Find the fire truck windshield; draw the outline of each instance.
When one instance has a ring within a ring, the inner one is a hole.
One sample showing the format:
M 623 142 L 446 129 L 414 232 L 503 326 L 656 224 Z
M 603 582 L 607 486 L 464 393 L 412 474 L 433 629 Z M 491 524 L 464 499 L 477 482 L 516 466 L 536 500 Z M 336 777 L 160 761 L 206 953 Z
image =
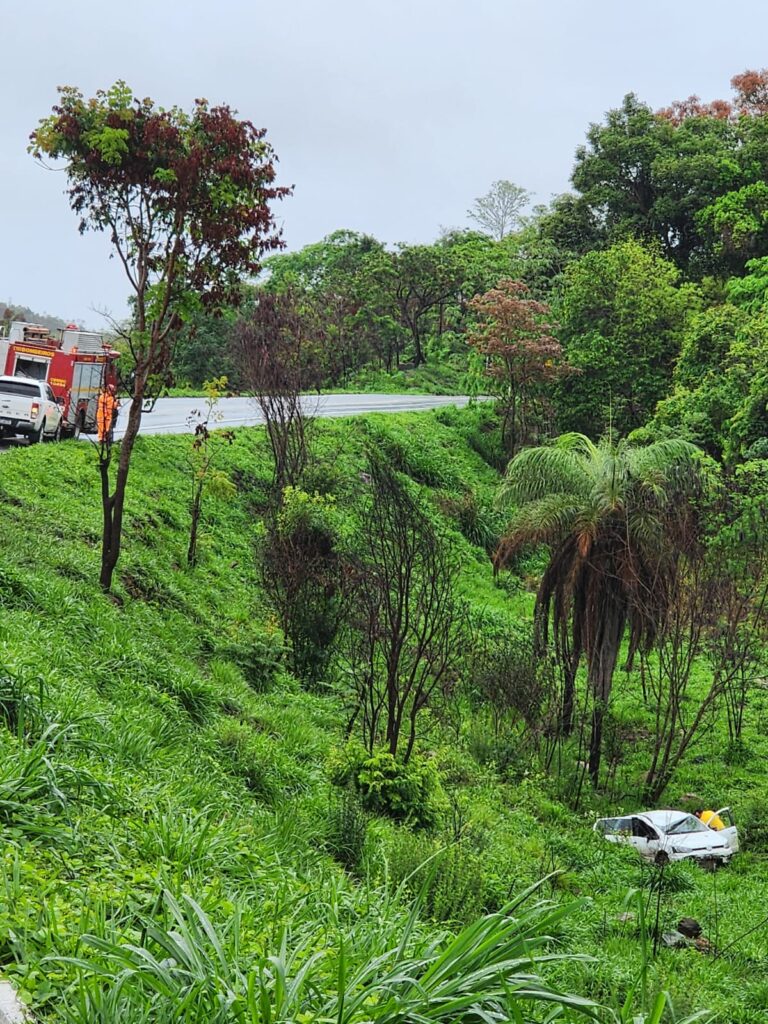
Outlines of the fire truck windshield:
M 15 369 L 15 374 L 21 376 L 25 376 L 33 379 L 42 381 L 46 380 L 49 364 L 48 360 L 28 358 L 19 355 L 16 360 Z

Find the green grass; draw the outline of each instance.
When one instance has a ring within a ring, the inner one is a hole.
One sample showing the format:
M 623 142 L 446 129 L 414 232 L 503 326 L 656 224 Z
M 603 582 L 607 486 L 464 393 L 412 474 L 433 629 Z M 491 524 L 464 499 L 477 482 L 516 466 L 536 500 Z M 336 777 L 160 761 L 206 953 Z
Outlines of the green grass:
M 190 491 L 189 438 L 141 438 L 129 479 L 125 547 L 110 598 L 98 591 L 98 476 L 90 448 L 72 444 L 9 451 L 0 458 L 0 802 L 4 841 L 0 862 L 0 953 L 3 969 L 43 1021 L 74 1022 L 346 1021 L 455 1020 L 462 1016 L 471 989 L 490 1019 L 545 1020 L 544 1005 L 519 994 L 541 982 L 499 982 L 525 973 L 604 1005 L 599 1018 L 630 1020 L 643 1002 L 650 1022 L 655 991 L 670 990 L 678 1016 L 708 1007 L 733 1024 L 757 1024 L 765 1019 L 768 930 L 757 930 L 717 960 L 694 951 L 662 951 L 653 961 L 639 925 L 637 897 L 629 899 L 635 920 L 618 922 L 633 890 L 652 914 L 651 870 L 590 832 L 594 816 L 605 808 L 630 807 L 644 757 L 643 710 L 632 677 L 618 679 L 616 713 L 632 735 L 608 792 L 571 812 L 560 799 L 574 753 L 546 777 L 518 750 L 516 733 L 494 742 L 487 713 L 461 692 L 447 714 L 426 715 L 420 755 L 434 759 L 442 781 L 442 826 L 430 833 L 359 815 L 361 854 L 348 873 L 330 857 L 339 801 L 328 780 L 327 753 L 344 741 L 342 709 L 332 687 L 310 695 L 284 670 L 283 637 L 259 586 L 253 550 L 271 472 L 260 431 L 241 430 L 221 463 L 239 488 L 233 501 L 209 499 L 197 569 L 184 565 Z M 332 494 L 353 527 L 363 482 L 365 445 L 375 444 L 426 491 L 462 562 L 460 590 L 480 628 L 501 637 L 531 614 L 532 594 L 526 581 L 494 582 L 486 549 L 501 526 L 493 501 L 498 478 L 487 409 L 326 421 L 314 427 L 317 460 L 307 487 Z M 768 864 L 756 848 L 713 877 L 688 864 L 671 868 L 660 912 L 665 929 L 686 913 L 698 916 L 712 938 L 716 897 L 720 946 L 726 947 L 763 917 Z M 674 790 L 694 789 L 741 810 L 766 798 L 765 700 L 750 708 L 745 764 L 727 764 L 720 727 L 709 729 L 683 766 Z M 512 912 L 503 908 L 546 875 L 545 887 Z M 569 1003 L 558 1019 L 575 1019 L 586 1008 Z

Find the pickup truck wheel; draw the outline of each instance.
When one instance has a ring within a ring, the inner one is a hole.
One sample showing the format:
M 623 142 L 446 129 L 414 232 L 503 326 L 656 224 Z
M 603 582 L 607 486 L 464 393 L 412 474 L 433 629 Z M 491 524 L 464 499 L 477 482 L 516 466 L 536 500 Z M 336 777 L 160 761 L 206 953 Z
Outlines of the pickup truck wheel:
M 41 425 L 38 431 L 34 432 L 29 435 L 29 444 L 37 444 L 42 442 L 44 436 L 45 428 L 45 419 Z
M 79 440 L 83 429 L 83 414 L 81 413 L 77 415 L 71 435 L 72 440 Z
M 54 432 L 50 437 L 49 440 L 53 443 L 61 441 L 62 435 L 62 423 L 61 418 Z
M 659 851 L 656 855 L 655 860 L 655 864 L 660 867 L 664 867 L 669 864 L 669 855 L 664 851 Z

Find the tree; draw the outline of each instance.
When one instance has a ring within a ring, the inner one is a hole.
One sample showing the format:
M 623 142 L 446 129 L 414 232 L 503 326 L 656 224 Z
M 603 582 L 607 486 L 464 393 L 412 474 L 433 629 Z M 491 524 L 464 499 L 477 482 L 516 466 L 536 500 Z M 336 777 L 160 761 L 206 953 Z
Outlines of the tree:
M 443 316 L 446 304 L 457 296 L 461 280 L 461 269 L 451 250 L 440 246 L 400 246 L 395 253 L 387 253 L 381 264 L 381 284 L 389 293 L 402 329 L 409 335 L 412 345 L 414 366 L 418 366 L 425 362 L 425 341 L 431 316 L 437 313 L 437 333 L 441 334 L 444 326 Z
M 730 744 L 740 744 L 745 711 L 752 691 L 763 670 L 768 617 L 768 536 L 765 529 L 766 510 L 765 475 L 760 468 L 752 481 L 753 469 L 749 464 L 732 478 L 710 512 L 709 533 L 704 543 L 693 536 L 691 550 L 680 550 L 680 563 L 670 595 L 669 610 L 656 635 L 652 649 L 641 654 L 643 689 L 654 717 L 654 740 L 645 781 L 645 800 L 657 804 L 683 758 L 704 728 L 713 724 L 718 707 L 725 706 Z
M 653 110 L 630 93 L 619 108 L 607 112 L 604 123 L 590 125 L 586 144 L 578 148 L 572 181 L 580 196 L 571 213 L 586 208 L 598 220 L 609 243 L 631 238 L 660 245 L 664 256 L 675 261 L 678 267 L 695 277 L 719 268 L 721 260 L 713 250 L 707 229 L 699 222 L 700 212 L 725 193 L 746 183 L 739 156 L 740 144 L 737 127 L 728 120 L 709 116 L 695 117 L 678 124 Z
M 70 205 L 80 218 L 80 230 L 106 231 L 131 288 L 131 325 L 122 331 L 134 363 L 130 405 L 113 488 L 110 483 L 110 459 L 101 459 L 103 520 L 101 586 L 109 591 L 120 553 L 126 485 L 145 398 L 155 396 L 168 379 L 176 332 L 194 309 L 215 308 L 240 301 L 242 276 L 258 273 L 263 252 L 280 246 L 269 204 L 289 191 L 274 185 L 273 154 L 262 129 L 236 118 L 230 108 L 197 100 L 191 114 L 177 108 L 161 109 L 150 99 L 137 100 L 123 81 L 87 101 L 76 87 L 61 88 L 59 102 L 33 133 L 30 148 L 35 156 L 65 160 Z
M 499 496 L 515 509 L 494 558 L 497 571 L 529 544 L 547 544 L 550 558 L 537 593 L 536 616 L 544 641 L 551 623 L 560 659 L 576 665 L 585 655 L 592 701 L 589 771 L 594 786 L 598 783 L 602 750 L 603 720 L 611 698 L 613 676 L 626 626 L 629 630 L 629 654 L 651 643 L 665 618 L 678 564 L 676 555 L 681 538 L 696 530 L 692 499 L 702 485 L 698 448 L 679 440 L 660 441 L 645 447 L 604 439 L 597 445 L 581 434 L 566 434 L 550 446 L 525 449 L 510 462 Z M 564 702 L 573 704 L 572 694 L 564 694 Z
M 195 430 L 190 459 L 192 474 L 192 493 L 190 531 L 186 563 L 193 568 L 197 564 L 199 528 L 202 520 L 204 499 L 207 492 L 223 498 L 234 497 L 235 487 L 228 475 L 215 466 L 225 446 L 232 443 L 235 434 L 230 430 L 215 432 L 215 424 L 221 421 L 223 415 L 218 408 L 219 399 L 224 396 L 228 380 L 223 376 L 203 383 L 205 402 L 202 410 L 194 410 L 189 421 Z
M 564 377 L 558 388 L 559 425 L 598 437 L 611 425 L 622 434 L 644 425 L 670 387 L 674 363 L 679 354 L 689 311 L 695 309 L 698 301 L 694 286 L 678 287 L 679 271 L 667 260 L 632 239 L 605 250 L 590 253 L 566 269 L 562 296 L 555 310 L 562 327 L 561 338 L 568 361 L 581 372 Z
M 205 382 L 226 375 L 229 389 L 236 392 L 240 390 L 242 383 L 232 355 L 231 334 L 241 306 L 210 312 L 202 310 L 191 315 L 180 331 L 174 347 L 172 367 L 174 385 L 204 390 Z M 247 297 L 242 301 L 247 304 Z
M 715 459 L 722 459 L 730 432 L 730 422 L 744 399 L 747 386 L 736 371 L 738 363 L 735 357 L 741 338 L 759 351 L 758 341 L 754 327 L 754 318 L 735 305 L 726 302 L 703 310 L 691 316 L 685 330 L 680 355 L 674 367 L 671 393 L 657 405 L 652 425 L 654 431 L 673 434 L 695 443 Z
M 521 282 L 507 279 L 499 282 L 498 286 L 470 301 L 470 308 L 477 315 L 478 323 L 468 331 L 467 342 L 484 359 L 484 372 L 498 398 L 502 414 L 502 438 L 512 454 L 529 439 L 532 410 L 536 400 L 546 398 L 546 387 L 566 371 L 560 344 L 553 335 L 555 327 L 551 321 L 549 307 L 529 297 L 528 288 Z
M 267 439 L 273 456 L 275 505 L 280 505 L 284 488 L 298 484 L 308 459 L 307 418 L 302 400 L 302 392 L 318 386 L 322 376 L 322 342 L 317 325 L 301 311 L 297 294 L 291 290 L 278 294 L 261 292 L 247 313 L 235 326 L 232 341 L 236 361 L 246 388 L 254 396 L 265 422 Z
M 359 719 L 367 748 L 371 754 L 378 739 L 384 737 L 390 755 L 401 753 L 407 763 L 416 743 L 418 718 L 437 694 L 451 685 L 466 642 L 464 610 L 454 593 L 459 567 L 450 550 L 422 507 L 391 467 L 375 454 L 370 455 L 371 496 L 361 520 L 360 551 L 354 572 L 347 659 L 353 684 L 353 706 L 350 726 Z
M 507 180 L 496 180 L 485 195 L 477 198 L 467 212 L 467 216 L 480 226 L 481 230 L 498 240 L 502 240 L 516 228 L 520 221 L 520 212 L 527 205 L 531 194 L 525 189 Z

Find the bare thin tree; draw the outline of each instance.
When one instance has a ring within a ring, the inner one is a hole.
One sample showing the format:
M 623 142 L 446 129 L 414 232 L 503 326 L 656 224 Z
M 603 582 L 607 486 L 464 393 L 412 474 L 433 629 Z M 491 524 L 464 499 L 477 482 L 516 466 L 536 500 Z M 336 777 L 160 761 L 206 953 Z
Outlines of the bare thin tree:
M 285 487 L 297 483 L 306 465 L 308 456 L 308 419 L 302 399 L 302 392 L 318 386 L 321 374 L 318 354 L 321 349 L 320 330 L 315 321 L 300 308 L 297 296 L 291 291 L 279 294 L 262 292 L 246 316 L 239 321 L 233 332 L 234 354 L 246 387 L 254 397 L 264 418 L 267 436 L 274 462 L 274 487 L 278 499 Z
M 482 232 L 501 240 L 515 230 L 519 223 L 521 211 L 528 204 L 531 194 L 525 189 L 507 180 L 496 180 L 484 196 L 476 198 L 467 212 L 467 216 L 478 224 Z
M 449 549 L 418 502 L 390 466 L 374 455 L 370 458 L 371 498 L 362 521 L 361 544 L 351 605 L 351 626 L 347 639 L 347 661 L 353 686 L 353 704 L 350 726 L 359 721 L 367 748 L 372 752 L 376 743 L 383 738 L 391 754 L 401 753 L 407 762 L 417 738 L 417 721 L 424 708 L 451 686 L 464 651 L 467 627 L 465 610 L 453 593 L 459 569 Z

